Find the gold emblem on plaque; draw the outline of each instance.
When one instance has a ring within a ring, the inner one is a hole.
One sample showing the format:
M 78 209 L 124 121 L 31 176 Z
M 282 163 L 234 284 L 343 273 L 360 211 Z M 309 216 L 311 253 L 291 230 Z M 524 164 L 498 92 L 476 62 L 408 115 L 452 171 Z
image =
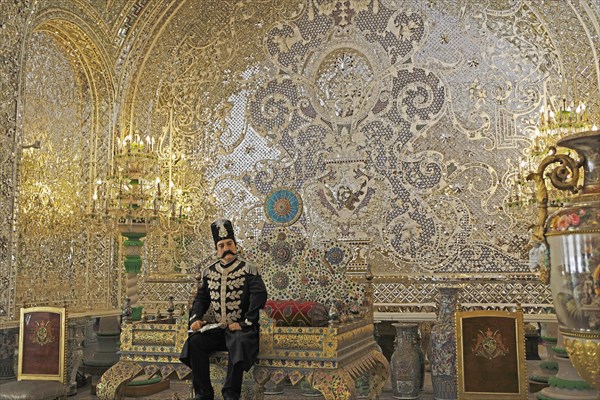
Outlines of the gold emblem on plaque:
M 477 334 L 476 342 L 473 347 L 473 351 L 476 356 L 482 356 L 490 360 L 508 354 L 508 349 L 505 344 L 501 333 L 499 330 L 493 331 L 488 327 L 485 333 L 480 330 Z
M 34 333 L 31 339 L 32 342 L 43 346 L 54 341 L 54 337 L 52 336 L 51 325 L 51 321 L 36 321 L 35 323 L 36 325 Z

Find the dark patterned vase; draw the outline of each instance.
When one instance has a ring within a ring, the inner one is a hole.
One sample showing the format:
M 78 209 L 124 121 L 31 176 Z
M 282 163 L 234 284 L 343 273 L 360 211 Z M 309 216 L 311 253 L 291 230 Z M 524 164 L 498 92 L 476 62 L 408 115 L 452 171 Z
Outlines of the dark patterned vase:
M 17 357 L 13 357 L 18 333 L 18 329 L 5 329 L 0 331 L 0 381 L 2 380 L 14 378 L 16 369 L 13 368 L 13 364 Z
M 392 325 L 396 328 L 396 346 L 390 361 L 392 382 L 393 398 L 398 399 L 417 399 L 419 394 L 419 387 L 421 378 L 420 357 L 416 347 L 416 340 L 418 325 L 413 323 L 396 323 Z
M 454 314 L 457 302 L 459 287 L 439 287 L 438 312 L 436 322 L 431 333 L 429 355 L 434 399 L 439 400 L 452 400 L 457 399 L 456 353 L 455 322 L 455 318 Z
M 420 369 L 420 375 L 419 390 L 422 391 L 424 386 L 425 368 L 425 354 L 422 349 L 422 345 L 420 329 L 418 332 L 416 336 L 416 348 L 418 355 L 419 353 Z

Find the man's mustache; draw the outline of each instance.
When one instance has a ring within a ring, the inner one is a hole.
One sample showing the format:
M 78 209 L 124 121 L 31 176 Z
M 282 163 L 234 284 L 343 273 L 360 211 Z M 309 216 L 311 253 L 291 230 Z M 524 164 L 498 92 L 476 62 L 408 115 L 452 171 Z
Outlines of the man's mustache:
M 235 256 L 237 254 L 234 251 L 230 250 L 225 250 L 221 256 L 221 258 L 223 258 L 227 255 L 231 255 Z

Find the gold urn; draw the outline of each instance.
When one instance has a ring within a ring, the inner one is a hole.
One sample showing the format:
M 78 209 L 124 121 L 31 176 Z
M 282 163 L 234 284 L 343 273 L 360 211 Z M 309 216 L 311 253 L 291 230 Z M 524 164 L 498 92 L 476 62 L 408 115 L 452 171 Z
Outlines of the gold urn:
M 535 182 L 538 205 L 538 224 L 534 230 L 534 236 L 539 240 L 546 240 L 549 250 L 551 292 L 560 330 L 564 337 L 566 349 L 573 365 L 582 378 L 600 391 L 600 131 L 587 131 L 570 136 L 558 141 L 556 145 L 574 150 L 579 154 L 579 162 L 564 154 L 552 154 L 542 161 L 536 173 L 533 173 L 527 178 Z M 548 195 L 544 182 L 545 177 L 549 178 L 554 186 L 561 190 L 570 190 L 578 194 L 571 201 L 546 218 Z M 583 187 L 578 187 L 579 171 L 583 167 Z M 551 172 L 545 173 L 546 168 L 558 164 Z M 542 271 L 543 277 L 546 271 Z

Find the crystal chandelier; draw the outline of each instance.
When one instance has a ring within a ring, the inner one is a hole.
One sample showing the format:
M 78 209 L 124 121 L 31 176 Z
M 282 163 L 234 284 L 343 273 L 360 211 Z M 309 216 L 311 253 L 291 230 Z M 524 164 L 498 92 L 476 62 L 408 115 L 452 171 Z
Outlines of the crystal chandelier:
M 115 157 L 115 176 L 112 180 L 114 190 L 118 182 L 118 193 L 112 198 L 113 202 L 110 206 L 110 214 L 115 217 L 119 225 L 132 226 L 136 224 L 148 225 L 154 221 L 154 213 L 151 207 L 156 198 L 152 186 L 157 173 L 157 156 L 153 149 L 154 140 L 147 135 L 145 141 L 141 140 L 139 131 L 133 135 L 128 135 L 121 140 L 117 139 L 117 153 Z
M 174 236 L 197 224 L 206 214 L 206 187 L 198 188 L 198 184 L 191 185 L 183 178 L 187 172 L 187 160 L 184 154 L 175 155 L 171 150 L 168 157 L 162 157 L 154 138 L 149 136 L 143 138 L 140 130 L 117 139 L 113 173 L 104 180 L 96 180 L 89 214 L 93 223 L 117 229 L 124 238 L 123 245 L 124 265 L 127 276 L 126 289 L 127 317 L 133 321 L 141 319 L 141 307 L 137 306 L 138 294 L 138 275 L 141 271 L 142 265 L 143 239 L 152 231 L 160 231 L 160 234 Z
M 117 140 L 117 149 L 114 159 L 114 173 L 104 180 L 98 179 L 95 183 L 93 196 L 89 212 L 92 221 L 100 223 L 116 223 L 120 230 L 141 229 L 142 225 L 147 232 L 157 229 L 167 232 L 171 232 L 192 226 L 205 218 L 207 205 L 202 201 L 207 187 L 186 181 L 185 177 L 188 173 L 189 162 L 184 154 L 172 155 L 163 160 L 155 147 L 155 139 L 149 136 L 142 139 L 140 131 Z

